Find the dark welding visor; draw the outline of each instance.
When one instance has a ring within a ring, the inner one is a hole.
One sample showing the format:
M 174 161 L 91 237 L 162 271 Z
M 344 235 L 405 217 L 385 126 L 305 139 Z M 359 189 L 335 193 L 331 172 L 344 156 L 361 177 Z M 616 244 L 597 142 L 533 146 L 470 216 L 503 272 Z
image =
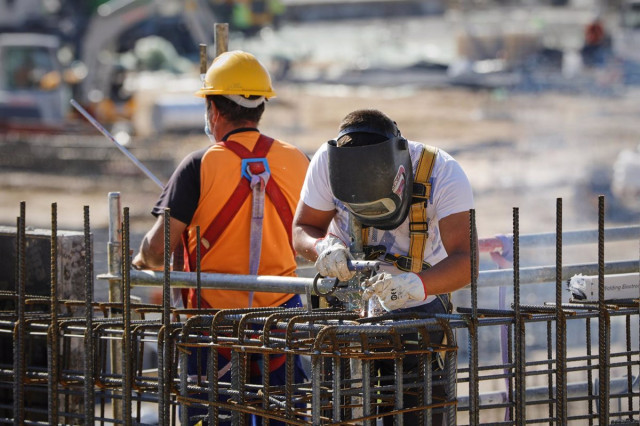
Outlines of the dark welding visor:
M 328 141 L 329 180 L 334 196 L 346 206 L 363 225 L 383 229 L 395 229 L 405 220 L 410 206 L 413 183 L 413 173 L 407 140 L 400 136 L 395 136 L 382 142 L 359 146 L 338 146 L 335 140 Z

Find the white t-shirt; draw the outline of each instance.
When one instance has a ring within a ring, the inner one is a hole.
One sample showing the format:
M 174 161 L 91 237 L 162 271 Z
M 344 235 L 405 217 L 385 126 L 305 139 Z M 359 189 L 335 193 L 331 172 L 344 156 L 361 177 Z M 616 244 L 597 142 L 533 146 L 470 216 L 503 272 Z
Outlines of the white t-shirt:
M 473 194 L 468 178 L 457 161 L 443 150 L 439 149 L 431 176 L 432 190 L 427 209 L 428 237 L 424 253 L 424 261 L 431 265 L 436 264 L 447 256 L 439 231 L 439 220 L 453 214 L 473 209 Z M 323 144 L 313 157 L 309 167 L 301 193 L 301 200 L 308 206 L 318 210 L 327 211 L 336 210 L 336 215 L 330 224 L 328 232 L 337 236 L 347 243 L 350 239 L 348 227 L 349 214 L 344 204 L 335 198 L 331 190 L 329 178 L 327 144 Z M 367 245 L 384 245 L 389 253 L 403 255 L 408 254 L 410 244 L 409 217 L 398 228 L 391 230 L 368 229 Z M 423 145 L 416 142 L 408 141 L 414 173 L 422 150 Z M 383 261 L 381 269 L 392 274 L 402 273 L 390 263 Z M 407 307 L 415 306 L 430 302 L 434 296 L 430 296 L 424 301 L 410 303 Z

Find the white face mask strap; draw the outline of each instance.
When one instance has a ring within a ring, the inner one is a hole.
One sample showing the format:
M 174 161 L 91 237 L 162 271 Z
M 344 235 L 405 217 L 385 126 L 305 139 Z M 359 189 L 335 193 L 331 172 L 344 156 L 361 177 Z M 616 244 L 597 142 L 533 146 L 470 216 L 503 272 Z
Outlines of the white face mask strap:
M 248 99 L 243 96 L 239 95 L 221 95 L 226 98 L 243 107 L 248 108 L 258 108 L 261 104 L 265 102 L 265 98 L 262 96 L 258 98 L 254 99 Z

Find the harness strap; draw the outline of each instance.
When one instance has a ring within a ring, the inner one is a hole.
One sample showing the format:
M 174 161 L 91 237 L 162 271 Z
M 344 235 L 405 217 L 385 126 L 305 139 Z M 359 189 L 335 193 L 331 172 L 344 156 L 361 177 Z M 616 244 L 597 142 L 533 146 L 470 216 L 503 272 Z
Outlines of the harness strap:
M 410 221 L 409 225 L 410 229 L 410 245 L 408 255 L 411 259 L 410 266 L 410 270 L 415 273 L 419 273 L 422 269 L 423 265 L 424 252 L 428 236 L 427 209 L 427 203 L 431 195 L 432 186 L 430 180 L 431 175 L 434 166 L 438 148 L 425 145 L 421 153 L 416 170 L 414 181 L 419 189 L 422 187 L 425 191 L 419 191 L 415 196 L 419 201 L 413 203 L 410 207 L 409 217 Z
M 223 145 L 227 147 L 249 164 L 249 167 L 257 166 L 257 170 L 251 172 L 254 174 L 261 173 L 260 168 L 262 166 L 268 169 L 268 163 L 265 157 L 274 139 L 261 135 L 252 153 L 242 145 L 232 141 L 219 142 Z M 287 233 L 290 246 L 293 252 L 292 231 L 293 214 L 286 198 L 276 181 L 272 179 L 265 180 L 265 189 L 266 193 L 273 204 L 284 226 Z M 264 152 L 258 151 L 260 142 L 264 138 L 270 140 L 269 145 Z M 258 158 L 255 162 L 246 159 L 248 158 Z M 250 178 L 244 169 L 243 176 Z M 231 212 L 235 215 L 235 211 Z

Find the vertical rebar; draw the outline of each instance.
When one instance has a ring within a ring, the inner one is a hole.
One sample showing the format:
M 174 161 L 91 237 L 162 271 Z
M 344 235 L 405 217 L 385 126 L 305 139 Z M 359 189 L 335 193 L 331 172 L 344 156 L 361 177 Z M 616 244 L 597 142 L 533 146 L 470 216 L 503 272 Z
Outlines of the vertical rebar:
M 188 371 L 187 371 L 189 348 L 184 350 L 179 351 L 180 366 L 181 366 L 179 375 L 180 381 L 180 392 L 182 397 L 184 398 L 188 397 Z M 189 421 L 188 404 L 181 404 L 180 420 L 181 424 L 188 425 Z M 189 337 L 188 330 L 184 330 L 187 327 L 183 328 L 182 341 L 185 343 L 189 343 Z M 200 375 L 200 371 L 198 368 L 197 374 Z M 193 348 L 189 350 L 196 350 Z
M 50 316 L 51 320 L 48 332 L 48 367 L 49 371 L 48 380 L 48 419 L 50 424 L 58 424 L 59 398 L 58 390 L 59 376 L 58 364 L 59 348 L 58 301 L 57 289 L 58 283 L 58 271 L 57 266 L 58 262 L 57 241 L 57 204 L 52 202 L 51 209 L 51 213 L 50 276 Z
M 471 263 L 472 267 L 471 272 L 471 299 L 472 315 L 468 323 L 469 343 L 469 393 L 470 397 L 469 414 L 469 419 L 470 425 L 479 425 L 479 371 L 478 334 L 478 292 L 477 279 L 474 268 L 476 260 L 474 255 L 475 249 L 475 209 L 470 209 L 470 225 Z
M 196 245 L 196 287 L 197 305 L 197 309 L 200 310 L 201 308 L 201 246 L 200 242 L 201 236 L 200 226 L 196 226 L 196 241 L 198 242 Z M 200 371 L 199 366 L 197 371 Z
M 404 389 L 403 385 L 404 381 L 404 375 L 402 357 L 396 355 L 398 352 L 402 352 L 402 344 L 400 341 L 400 336 L 394 332 L 393 339 L 394 350 L 393 353 L 395 356 L 393 360 L 393 370 L 394 380 L 393 382 L 396 386 L 394 393 L 395 395 L 395 403 L 393 408 L 396 410 L 401 410 L 405 408 L 404 403 Z M 395 415 L 393 419 L 396 426 L 404 426 L 404 415 L 401 413 Z
M 107 245 L 108 266 L 109 282 L 109 291 L 108 298 L 112 308 L 109 314 L 112 318 L 116 316 L 117 306 L 121 306 L 123 302 L 122 291 L 122 219 L 121 200 L 119 192 L 109 192 L 108 197 L 109 221 L 109 239 Z M 113 338 L 109 343 L 110 357 L 110 365 L 111 373 L 115 376 L 119 376 L 123 373 L 122 358 L 122 341 Z M 113 418 L 118 420 L 122 419 L 121 404 L 114 403 L 111 407 Z
M 433 352 L 428 352 L 426 358 L 426 364 L 424 372 L 426 373 L 424 377 L 425 377 L 424 387 L 427 389 L 433 389 L 433 367 L 432 369 Z M 432 426 L 433 410 L 432 408 L 427 408 L 426 413 L 422 410 L 421 414 L 424 422 L 422 423 L 428 426 Z M 426 397 L 426 406 L 431 407 L 433 403 L 432 392 L 428 391 Z
M 170 418 L 170 405 L 171 385 L 170 366 L 172 360 L 170 348 L 170 344 L 171 334 L 170 330 L 171 318 L 171 312 L 170 301 L 171 297 L 170 280 L 170 258 L 171 254 L 170 239 L 170 208 L 165 208 L 163 213 L 164 225 L 164 266 L 163 301 L 162 326 L 164 332 L 164 343 L 161 349 L 163 352 L 163 363 L 161 373 L 163 377 L 162 381 L 163 383 L 161 397 L 163 401 L 161 419 L 162 425 L 167 425 Z
M 85 306 L 86 324 L 84 346 L 85 353 L 84 362 L 85 381 L 84 382 L 84 401 L 85 421 L 89 424 L 94 424 L 95 383 L 94 360 L 93 325 L 93 309 L 92 305 L 93 299 L 93 269 L 92 248 L 89 217 L 89 206 L 84 206 L 84 249 L 85 271 Z
M 477 263 L 478 249 L 477 245 L 476 214 L 475 209 L 470 209 L 470 256 L 471 281 L 472 291 L 472 304 L 473 316 L 477 318 L 477 273 L 476 275 Z M 475 288 L 475 291 L 472 290 Z
M 26 264 L 25 260 L 26 252 L 26 236 L 25 215 L 26 205 L 23 200 L 20 204 L 20 215 L 17 219 L 16 246 L 17 259 L 16 266 L 16 277 L 17 293 L 16 308 L 17 320 L 14 331 L 13 363 L 14 371 L 13 403 L 14 413 L 14 424 L 19 425 L 24 424 L 25 416 L 24 398 L 25 386 L 25 304 L 26 282 Z
M 362 391 L 363 393 L 362 398 L 363 410 L 362 414 L 366 417 L 372 414 L 371 405 L 371 394 L 372 388 L 371 383 L 372 365 L 371 367 L 372 361 L 366 359 L 362 359 L 361 364 L 362 362 Z M 369 420 L 364 423 L 367 426 L 373 423 Z M 363 346 L 363 350 L 367 350 L 365 346 Z M 364 336 L 360 339 L 367 339 Z
M 317 351 L 311 355 L 311 380 L 312 388 L 311 411 L 312 415 L 311 417 L 313 425 L 317 426 L 322 424 L 321 413 L 323 391 L 321 391 L 322 385 L 322 366 L 324 361 L 319 350 Z M 365 415 L 367 415 L 366 408 L 367 410 L 367 405 L 365 405 Z
M 506 420 L 514 419 L 514 405 L 512 400 L 515 387 L 515 381 L 514 374 L 509 374 L 507 379 L 508 383 L 507 392 L 508 390 L 508 399 L 511 403 L 508 405 L 508 409 L 506 414 L 508 414 L 508 418 Z M 507 336 L 507 346 L 508 352 L 507 356 L 509 368 L 514 364 L 514 340 L 515 340 L 513 336 L 514 332 L 513 328 L 509 325 Z
M 208 412 L 208 416 L 214 424 L 218 425 L 219 408 L 212 403 L 217 402 L 219 395 L 218 364 L 218 351 L 212 344 L 208 352 L 207 365 L 207 378 L 209 386 L 208 389 L 208 399 L 209 403 Z M 213 344 L 218 344 L 216 334 L 211 333 L 212 338 L 211 340 Z M 212 321 L 212 331 L 214 322 Z
M 338 421 L 342 420 L 341 413 L 341 401 L 342 397 L 341 386 L 341 381 L 343 373 L 341 368 L 342 366 L 341 360 L 339 356 L 335 356 L 331 358 L 332 362 L 333 370 L 333 390 L 332 394 L 333 402 L 333 421 Z
M 420 327 L 418 331 L 419 335 L 418 343 L 421 353 L 418 357 L 418 364 L 417 368 L 418 374 L 417 380 L 426 384 L 417 390 L 416 400 L 421 402 L 423 406 L 431 405 L 432 392 L 427 390 L 431 388 L 431 384 L 426 383 L 428 371 L 431 367 L 430 358 L 425 351 L 429 349 L 430 341 L 425 327 Z M 431 417 L 431 409 L 418 411 L 418 424 L 423 425 L 427 424 L 427 420 L 425 416 Z
M 197 309 L 199 310 L 202 308 L 201 303 L 201 245 L 200 243 L 201 239 L 201 234 L 200 227 L 199 224 L 196 228 L 196 272 L 196 297 Z M 197 377 L 197 382 L 200 386 L 202 382 L 201 375 L 201 361 L 202 363 L 201 356 L 202 352 L 200 347 L 192 349 L 196 351 Z
M 169 408 L 165 406 L 169 403 L 165 399 L 165 384 L 163 371 L 168 362 L 165 358 L 164 348 L 165 346 L 165 328 L 161 327 L 158 333 L 157 345 L 158 361 L 158 424 L 161 426 L 168 426 L 167 418 L 165 418 L 165 413 L 168 413 Z
M 231 388 L 237 391 L 236 395 L 229 398 L 232 403 L 236 403 L 241 406 L 245 405 L 245 396 L 248 372 L 247 360 L 248 356 L 246 352 L 240 353 L 240 351 L 232 350 L 231 353 Z M 232 425 L 244 426 L 246 423 L 246 416 L 242 413 L 233 410 L 232 413 Z
M 568 416 L 566 388 L 567 384 L 566 357 L 566 320 L 562 305 L 562 287 L 563 283 L 562 278 L 562 218 L 563 214 L 562 207 L 562 199 L 558 197 L 556 207 L 556 304 L 555 306 L 556 318 L 556 414 L 558 424 L 562 425 L 567 424 L 567 414 Z
M 629 412 L 633 413 L 633 371 L 631 339 L 631 315 L 625 315 L 626 346 L 627 368 L 627 381 L 628 403 L 628 408 Z M 632 416 L 629 414 L 629 420 L 632 420 Z
M 262 355 L 262 384 L 263 388 L 262 401 L 262 408 L 268 411 L 270 403 L 269 399 L 271 394 L 269 390 L 270 384 L 270 356 L 266 353 Z M 293 372 L 294 366 L 287 363 L 286 368 L 286 383 L 288 384 L 293 383 Z M 286 409 L 289 411 L 293 411 L 289 404 L 291 403 L 290 399 L 285 398 L 287 404 Z M 263 419 L 263 425 L 269 426 L 271 421 L 267 418 Z M 290 391 L 290 386 L 287 385 L 286 391 Z
M 516 416 L 516 424 L 520 425 L 525 424 L 526 414 L 526 402 L 525 398 L 526 394 L 526 377 L 525 372 L 526 368 L 525 359 L 525 335 L 525 328 L 523 316 L 521 312 L 519 271 L 520 267 L 519 260 L 519 208 L 513 208 L 513 262 L 514 296 L 515 334 L 515 347 L 516 371 L 515 390 L 516 408 L 515 412 Z
M 450 402 L 452 400 L 457 401 L 457 346 L 454 334 L 449 327 L 447 334 L 447 344 L 455 347 L 456 351 L 447 351 L 446 356 L 445 369 L 447 390 L 446 395 Z M 447 426 L 453 426 L 457 425 L 457 403 L 453 403 L 448 405 L 446 410 L 447 422 L 446 421 Z
M 599 196 L 598 221 L 598 297 L 599 319 L 599 415 L 599 425 L 609 425 L 609 373 L 610 349 L 609 316 L 605 302 L 605 279 L 604 272 L 605 268 L 604 257 L 604 220 L 605 216 L 604 201 L 604 196 Z
M 586 317 L 586 326 L 585 324 L 586 332 L 586 339 L 587 379 L 587 383 L 588 389 L 587 389 L 589 421 L 589 425 L 592 426 L 593 424 L 593 380 L 592 357 L 591 359 L 592 351 L 591 326 L 591 319 Z
M 554 401 L 553 379 L 554 375 L 553 370 L 554 366 L 553 365 L 553 353 L 552 349 L 553 345 L 552 340 L 552 321 L 546 321 L 547 353 L 547 378 L 548 400 L 548 416 L 549 426 L 553 426 L 554 410 Z
M 132 398 L 133 380 L 131 326 L 131 303 L 130 272 L 131 266 L 129 228 L 129 208 L 125 207 L 123 211 L 122 236 L 122 279 L 123 313 L 123 350 L 121 355 L 124 368 L 123 377 L 123 394 L 122 403 L 123 423 L 126 425 L 132 425 Z

